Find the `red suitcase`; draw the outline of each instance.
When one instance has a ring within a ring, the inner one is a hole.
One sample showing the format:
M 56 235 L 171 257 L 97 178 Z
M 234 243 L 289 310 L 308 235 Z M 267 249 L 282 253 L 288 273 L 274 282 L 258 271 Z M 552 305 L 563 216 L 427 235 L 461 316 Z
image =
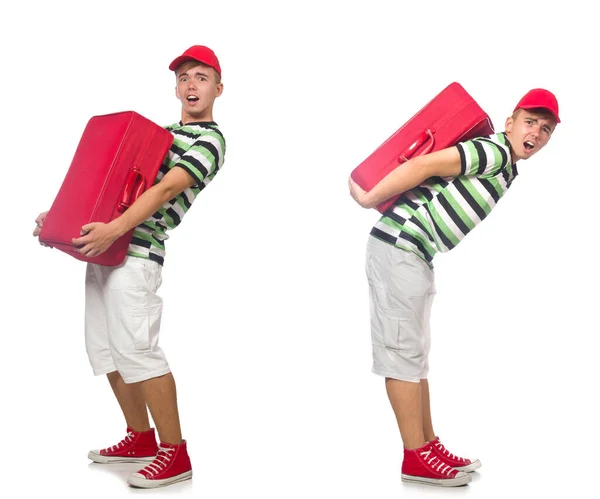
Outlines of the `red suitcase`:
M 439 150 L 476 137 L 494 134 L 494 128 L 490 118 L 458 82 L 453 82 L 437 95 L 352 171 L 351 177 L 361 188 L 368 192 L 382 179 L 400 164 L 415 156 Z M 377 205 L 377 210 L 382 214 L 398 199 L 399 195 Z
M 133 233 L 133 229 L 115 241 L 107 251 L 95 257 L 87 257 L 75 251 L 72 239 L 80 236 L 81 226 L 93 222 L 107 223 L 116 218 L 130 206 L 147 188 L 151 187 L 173 140 L 172 133 L 133 111 L 127 111 L 91 117 L 78 144 L 74 157 L 56 197 L 46 217 L 39 237 L 40 241 L 56 248 L 80 260 L 108 266 L 119 265 L 125 258 Z

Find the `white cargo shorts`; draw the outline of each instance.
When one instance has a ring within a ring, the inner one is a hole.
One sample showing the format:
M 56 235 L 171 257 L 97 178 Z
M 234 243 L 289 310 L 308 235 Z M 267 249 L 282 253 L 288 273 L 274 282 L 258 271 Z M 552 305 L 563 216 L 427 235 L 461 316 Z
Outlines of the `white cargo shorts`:
M 366 255 L 366 272 L 369 285 L 371 329 L 373 356 L 373 366 L 372 371 L 376 374 L 390 378 L 412 382 L 417 382 L 427 378 L 429 368 L 428 359 L 430 347 L 430 312 L 435 292 L 434 273 L 427 263 L 415 254 L 369 236 Z
M 113 267 L 88 263 L 86 271 L 85 294 L 85 344 L 90 363 L 95 375 L 100 375 L 118 371 L 126 383 L 134 383 L 166 374 L 171 371 L 164 354 L 158 344 L 160 326 L 162 311 L 162 298 L 156 294 L 161 282 L 161 265 L 151 260 L 127 256 L 122 265 Z

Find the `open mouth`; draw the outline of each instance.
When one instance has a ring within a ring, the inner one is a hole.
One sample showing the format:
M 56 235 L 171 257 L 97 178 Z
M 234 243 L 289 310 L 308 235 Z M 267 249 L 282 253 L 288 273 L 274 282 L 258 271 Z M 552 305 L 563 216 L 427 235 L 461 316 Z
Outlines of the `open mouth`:
M 533 142 L 529 141 L 525 141 L 524 143 L 524 147 L 527 151 L 531 151 L 534 149 L 534 145 Z
M 187 101 L 193 103 L 198 101 L 199 99 L 198 97 L 191 95 L 187 97 Z

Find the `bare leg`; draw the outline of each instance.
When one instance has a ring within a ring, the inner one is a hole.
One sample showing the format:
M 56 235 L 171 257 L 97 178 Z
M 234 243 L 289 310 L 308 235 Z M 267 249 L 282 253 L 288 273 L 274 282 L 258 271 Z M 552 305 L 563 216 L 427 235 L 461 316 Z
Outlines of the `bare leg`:
M 405 449 L 414 449 L 422 447 L 425 443 L 423 417 L 422 408 L 423 408 L 421 383 L 403 381 L 390 378 L 386 378 L 386 390 L 396 418 Z
M 107 377 L 123 413 L 128 426 L 138 432 L 142 432 L 150 429 L 148 414 L 144 397 L 139 383 L 131 384 L 126 384 L 117 370 L 107 374 Z
M 433 429 L 431 413 L 429 388 L 427 379 L 421 379 L 420 383 L 421 389 L 422 410 L 423 428 L 423 434 L 426 441 L 431 441 L 435 439 L 436 435 Z
M 144 398 L 147 404 L 156 427 L 161 441 L 166 443 L 175 444 L 180 444 L 182 441 L 182 437 L 177 402 L 176 387 L 172 372 L 162 376 L 143 381 L 140 383 Z

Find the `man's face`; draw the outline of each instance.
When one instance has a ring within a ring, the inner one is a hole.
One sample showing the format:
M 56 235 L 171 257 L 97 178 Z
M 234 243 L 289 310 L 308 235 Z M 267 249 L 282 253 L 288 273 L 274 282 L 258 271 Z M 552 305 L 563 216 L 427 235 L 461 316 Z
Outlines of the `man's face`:
M 211 68 L 202 64 L 199 64 L 190 68 L 177 71 L 177 79 L 176 96 L 182 104 L 182 120 L 184 124 L 189 122 L 198 121 L 208 121 L 212 120 L 212 106 L 215 98 L 221 95 L 223 88 L 223 83 L 217 83 L 217 73 Z
M 520 109 L 515 118 L 509 117 L 506 121 L 506 132 L 512 148 L 513 154 L 513 161 L 530 158 L 534 154 L 543 148 L 548 142 L 556 125 L 554 119 L 546 114 L 542 113 L 538 113 L 524 109 Z

